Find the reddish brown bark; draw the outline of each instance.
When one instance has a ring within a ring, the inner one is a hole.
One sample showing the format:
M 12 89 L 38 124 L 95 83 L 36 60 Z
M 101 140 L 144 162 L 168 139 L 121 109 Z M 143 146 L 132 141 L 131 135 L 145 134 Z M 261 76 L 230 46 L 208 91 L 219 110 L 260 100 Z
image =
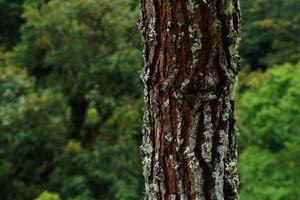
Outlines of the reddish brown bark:
M 197 199 L 232 200 L 238 199 L 237 190 L 238 181 L 236 167 L 236 153 L 234 107 L 234 97 L 233 93 L 239 69 L 237 50 L 240 18 L 239 0 L 190 0 L 186 1 L 156 0 L 141 0 L 141 7 L 140 28 L 143 34 L 145 46 L 144 51 L 145 66 L 141 77 L 145 86 L 145 107 L 142 151 L 146 191 L 145 199 L 152 200 L 174 199 L 187 200 Z

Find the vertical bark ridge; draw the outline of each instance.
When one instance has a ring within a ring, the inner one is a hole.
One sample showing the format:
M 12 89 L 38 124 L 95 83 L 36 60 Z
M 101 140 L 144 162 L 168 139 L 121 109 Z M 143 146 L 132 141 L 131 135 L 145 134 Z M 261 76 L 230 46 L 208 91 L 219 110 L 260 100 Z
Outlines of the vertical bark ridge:
M 145 104 L 144 113 L 143 142 L 140 148 L 143 161 L 143 171 L 145 179 L 145 200 L 238 200 L 237 192 L 238 182 L 236 163 L 237 155 L 236 151 L 234 105 L 234 90 L 239 69 L 239 56 L 237 51 L 239 40 L 238 36 L 241 16 L 238 0 L 185 0 L 181 1 L 163 0 L 141 0 L 141 13 L 139 21 L 139 26 L 144 39 L 144 58 L 145 66 L 141 75 L 144 85 Z

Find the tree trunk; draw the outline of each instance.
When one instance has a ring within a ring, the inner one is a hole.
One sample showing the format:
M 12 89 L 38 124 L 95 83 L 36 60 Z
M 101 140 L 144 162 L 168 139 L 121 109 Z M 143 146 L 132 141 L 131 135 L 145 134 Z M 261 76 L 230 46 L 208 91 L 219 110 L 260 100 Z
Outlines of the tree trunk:
M 235 138 L 234 93 L 239 67 L 239 56 L 237 50 L 239 41 L 240 11 L 239 0 L 141 0 L 141 14 L 139 22 L 139 27 L 144 37 L 144 56 L 145 66 L 141 76 L 144 83 L 145 107 L 144 113 L 143 142 L 141 149 L 143 160 L 143 171 L 145 179 L 145 200 L 238 200 L 237 188 L 238 184 L 236 143 Z

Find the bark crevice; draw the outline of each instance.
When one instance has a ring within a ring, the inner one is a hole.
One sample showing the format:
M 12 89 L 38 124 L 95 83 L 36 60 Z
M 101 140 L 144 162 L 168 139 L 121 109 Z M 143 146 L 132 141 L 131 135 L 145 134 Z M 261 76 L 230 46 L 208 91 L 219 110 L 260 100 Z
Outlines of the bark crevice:
M 237 51 L 239 39 L 240 13 L 238 0 L 189 0 L 183 1 L 141 0 L 141 13 L 139 26 L 144 39 L 144 56 L 145 66 L 141 75 L 145 88 L 145 101 L 143 139 L 141 150 L 145 180 L 145 200 L 234 200 L 238 199 L 237 191 L 238 181 L 236 167 L 236 154 L 234 104 L 234 96 L 233 92 L 239 67 L 239 56 Z

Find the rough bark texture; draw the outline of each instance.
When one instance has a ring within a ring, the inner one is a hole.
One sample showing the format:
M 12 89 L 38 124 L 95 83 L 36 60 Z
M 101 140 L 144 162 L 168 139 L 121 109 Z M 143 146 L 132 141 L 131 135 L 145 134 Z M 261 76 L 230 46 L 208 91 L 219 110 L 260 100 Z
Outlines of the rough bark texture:
M 234 200 L 238 199 L 237 189 L 238 183 L 236 142 L 235 138 L 234 93 L 239 67 L 239 56 L 237 50 L 239 41 L 240 11 L 239 0 L 141 0 L 141 14 L 139 22 L 139 26 L 144 38 L 144 56 L 145 66 L 141 76 L 145 86 L 145 102 L 143 136 L 143 143 L 141 147 L 141 152 L 143 159 L 143 169 L 145 180 L 145 199 L 150 200 Z

